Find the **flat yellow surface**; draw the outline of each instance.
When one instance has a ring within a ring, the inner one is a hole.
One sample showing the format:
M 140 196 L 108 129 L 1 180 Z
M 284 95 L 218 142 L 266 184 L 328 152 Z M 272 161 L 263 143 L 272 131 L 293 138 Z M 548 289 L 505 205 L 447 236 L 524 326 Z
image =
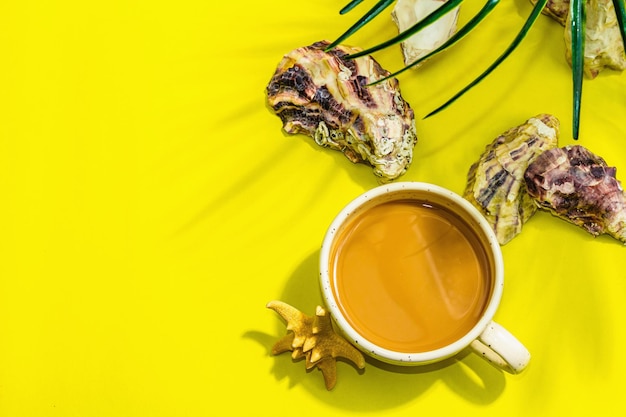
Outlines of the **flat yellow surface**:
M 609 237 L 596 238 L 543 212 L 534 216 L 519 236 L 503 248 L 506 272 L 504 297 L 496 318 L 525 344 L 533 355 L 531 366 L 520 376 L 505 375 L 468 352 L 434 367 L 399 369 L 368 362 L 363 373 L 344 362 L 338 364 L 338 383 L 333 391 L 326 391 L 320 371 L 310 371 L 287 355 L 270 356 L 271 345 L 287 331 L 278 316 L 264 304 L 278 298 L 310 314 L 321 301 L 317 283 L 317 259 L 323 234 L 334 216 L 349 200 L 378 184 L 369 167 L 351 164 L 342 154 L 317 147 L 309 137 L 284 135 L 279 119 L 265 106 L 265 88 L 278 62 L 289 50 L 341 34 L 372 2 L 343 17 L 338 14 L 343 0 L 275 1 L 109 1 L 104 2 L 54 1 L 4 1 L 0 9 L 0 416 L 190 416 L 229 415 L 282 416 L 383 415 L 546 416 L 581 414 L 610 415 L 625 409 L 626 345 L 626 247 Z M 532 8 L 527 0 L 503 1 L 481 27 L 448 53 L 399 78 L 404 96 L 416 112 L 419 138 L 413 164 L 403 180 L 432 182 L 462 193 L 468 168 L 495 136 L 539 113 L 552 113 L 561 120 L 560 145 L 572 144 L 570 70 L 564 59 L 563 28 L 543 15 L 517 51 L 486 80 L 445 111 L 424 121 L 423 117 L 484 70 L 513 38 Z M 607 72 L 585 84 L 581 133 L 579 142 L 618 168 L 618 178 L 626 182 L 626 73 Z M 348 42 L 365 48 L 397 33 L 387 11 Z M 384 67 L 393 71 L 402 65 L 398 47 L 374 55 Z M 465 22 L 483 1 L 471 0 L 460 18 Z

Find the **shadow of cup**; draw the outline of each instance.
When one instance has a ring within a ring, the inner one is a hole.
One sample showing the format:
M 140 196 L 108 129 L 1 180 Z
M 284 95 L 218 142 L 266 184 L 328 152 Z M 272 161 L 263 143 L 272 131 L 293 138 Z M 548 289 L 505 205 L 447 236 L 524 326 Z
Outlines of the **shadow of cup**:
M 407 367 L 382 362 L 367 356 L 365 369 L 359 370 L 350 363 L 339 360 L 337 364 L 337 384 L 332 391 L 341 391 L 341 395 L 334 395 L 326 390 L 321 373 L 314 368 L 306 370 L 303 360 L 293 360 L 289 352 L 275 356 L 272 371 L 277 380 L 288 378 L 291 386 L 300 385 L 315 394 L 316 398 L 338 408 L 356 411 L 366 411 L 391 409 L 408 402 L 414 401 L 436 384 L 443 382 L 450 390 L 463 399 L 471 403 L 488 404 L 496 400 L 505 388 L 505 374 L 466 349 L 454 357 L 433 364 Z M 303 260 L 288 280 L 279 299 L 295 307 L 306 314 L 313 314 L 317 306 L 323 306 L 323 300 L 320 289 L 318 276 L 320 253 L 319 249 Z M 275 337 L 258 333 L 247 333 L 247 337 L 255 339 L 266 347 L 269 356 L 273 344 L 286 333 L 284 322 L 277 316 Z

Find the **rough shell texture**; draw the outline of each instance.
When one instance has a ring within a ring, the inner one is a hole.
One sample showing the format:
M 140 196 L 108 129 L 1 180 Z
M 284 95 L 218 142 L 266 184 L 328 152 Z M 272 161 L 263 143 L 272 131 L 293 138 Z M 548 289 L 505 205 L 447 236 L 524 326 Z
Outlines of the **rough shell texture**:
M 546 15 L 551 17 L 563 25 L 565 25 L 569 11 L 570 4 L 569 6 L 570 0 L 548 0 L 546 6 L 542 12 Z M 537 3 L 538 0 L 530 0 L 533 5 Z
M 456 30 L 456 26 L 460 7 L 457 7 L 428 26 L 401 43 L 405 64 L 408 65 L 440 46 L 453 35 Z M 448 0 L 398 0 L 392 12 L 392 18 L 401 33 L 405 31 L 434 11 L 443 5 Z
M 607 68 L 619 71 L 626 69 L 626 56 L 617 18 L 612 0 L 586 0 L 585 35 L 584 68 L 585 75 L 589 78 L 595 78 L 601 70 Z M 571 44 L 570 18 L 569 9 L 571 0 L 549 0 L 543 12 L 552 17 L 565 26 L 564 35 L 566 61 L 571 64 L 572 53 Z M 537 0 L 531 0 L 533 4 Z
M 612 0 L 587 0 L 585 31 L 584 72 L 590 78 L 595 78 L 599 72 L 606 68 L 620 71 L 626 69 L 626 57 L 616 14 Z M 565 32 L 566 60 L 571 63 L 571 33 L 569 29 L 569 13 Z
M 371 56 L 348 60 L 344 57 L 361 49 L 341 45 L 327 52 L 323 50 L 330 44 L 324 40 L 309 46 L 298 48 L 287 54 L 279 64 L 267 88 L 268 104 L 282 120 L 284 130 L 291 134 L 302 133 L 313 137 L 318 145 L 341 151 L 350 161 L 370 164 L 381 182 L 388 182 L 404 174 L 412 161 L 413 149 L 417 141 L 413 110 L 401 95 L 397 79 L 393 78 L 371 86 L 367 85 L 389 75 Z
M 537 202 L 539 206 L 548 210 L 557 216 L 581 227 L 595 236 L 606 233 L 625 243 L 626 243 L 626 199 L 621 184 L 616 178 L 616 168 L 607 166 L 605 160 L 579 145 L 553 149 L 542 154 L 529 166 L 525 174 L 525 180 L 528 191 Z
M 521 232 L 522 226 L 538 208 L 526 191 L 524 184 L 524 173 L 529 164 L 543 151 L 556 147 L 560 123 L 553 115 L 541 114 L 529 119 L 522 125 L 509 129 L 488 145 L 478 161 L 470 167 L 464 197 L 480 210 L 493 228 L 500 244 L 504 245 Z

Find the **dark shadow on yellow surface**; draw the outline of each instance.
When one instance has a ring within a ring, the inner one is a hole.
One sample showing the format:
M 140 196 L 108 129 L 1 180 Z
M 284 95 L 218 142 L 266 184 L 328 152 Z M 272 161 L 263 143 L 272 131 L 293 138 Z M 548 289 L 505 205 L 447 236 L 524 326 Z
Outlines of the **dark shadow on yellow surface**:
M 454 357 L 435 364 L 406 367 L 387 364 L 366 356 L 366 368 L 360 371 L 349 363 L 341 361 L 337 363 L 337 384 L 333 390 L 329 392 L 325 388 L 323 378 L 317 369 L 306 370 L 303 362 L 292 359 L 288 352 L 275 356 L 272 371 L 278 381 L 288 378 L 290 386 L 301 385 L 307 388 L 316 398 L 338 408 L 356 411 L 367 411 L 391 409 L 408 402 L 419 401 L 419 397 L 436 385 L 445 384 L 452 394 L 462 398 L 469 403 L 484 405 L 490 404 L 498 398 L 505 389 L 506 381 L 504 373 L 467 350 Z M 305 259 L 288 280 L 280 300 L 292 305 L 307 314 L 313 314 L 317 306 L 323 303 L 318 283 L 318 250 Z M 246 336 L 264 344 L 270 356 L 272 344 L 286 333 L 285 325 L 278 316 L 274 339 L 261 333 L 248 332 Z

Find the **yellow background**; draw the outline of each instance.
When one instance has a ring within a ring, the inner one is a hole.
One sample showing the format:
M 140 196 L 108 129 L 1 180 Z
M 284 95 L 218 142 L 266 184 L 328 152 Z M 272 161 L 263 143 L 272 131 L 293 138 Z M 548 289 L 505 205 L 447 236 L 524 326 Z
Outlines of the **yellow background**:
M 0 15 L 0 416 L 152 416 L 265 415 L 319 416 L 369 414 L 401 415 L 536 416 L 570 415 L 577 412 L 606 416 L 624 408 L 626 329 L 626 247 L 609 237 L 596 238 L 543 212 L 534 216 L 519 236 L 503 248 L 506 272 L 504 297 L 496 318 L 526 345 L 533 355 L 530 367 L 517 377 L 502 373 L 468 352 L 438 365 L 400 370 L 369 362 L 362 374 L 345 362 L 338 365 L 338 383 L 333 391 L 326 391 L 320 371 L 308 372 L 288 355 L 270 356 L 271 345 L 286 332 L 283 322 L 264 304 L 278 298 L 311 314 L 321 299 L 317 285 L 317 260 L 322 235 L 336 213 L 351 199 L 378 184 L 367 166 L 351 164 L 342 154 L 319 148 L 306 136 L 285 136 L 279 119 L 265 106 L 265 88 L 282 56 L 292 49 L 341 34 L 372 2 L 343 18 L 338 12 L 344 1 L 121 1 L 89 2 L 85 1 L 2 1 Z M 462 193 L 467 171 L 493 137 L 539 113 L 552 113 L 561 120 L 560 145 L 572 144 L 570 71 L 563 57 L 562 27 L 543 15 L 517 51 L 493 74 L 447 110 L 426 120 L 421 119 L 485 69 L 512 39 L 532 7 L 526 0 L 503 1 L 482 26 L 451 51 L 400 77 L 402 93 L 416 111 L 419 140 L 412 167 L 402 180 L 429 181 Z M 585 83 L 580 143 L 618 167 L 618 178 L 626 182 L 626 73 L 611 72 Z M 390 37 L 396 32 L 388 11 L 347 42 L 365 48 Z M 402 65 L 398 47 L 374 55 L 384 67 L 393 71 Z M 471 0 L 462 11 L 462 23 L 483 2 Z

